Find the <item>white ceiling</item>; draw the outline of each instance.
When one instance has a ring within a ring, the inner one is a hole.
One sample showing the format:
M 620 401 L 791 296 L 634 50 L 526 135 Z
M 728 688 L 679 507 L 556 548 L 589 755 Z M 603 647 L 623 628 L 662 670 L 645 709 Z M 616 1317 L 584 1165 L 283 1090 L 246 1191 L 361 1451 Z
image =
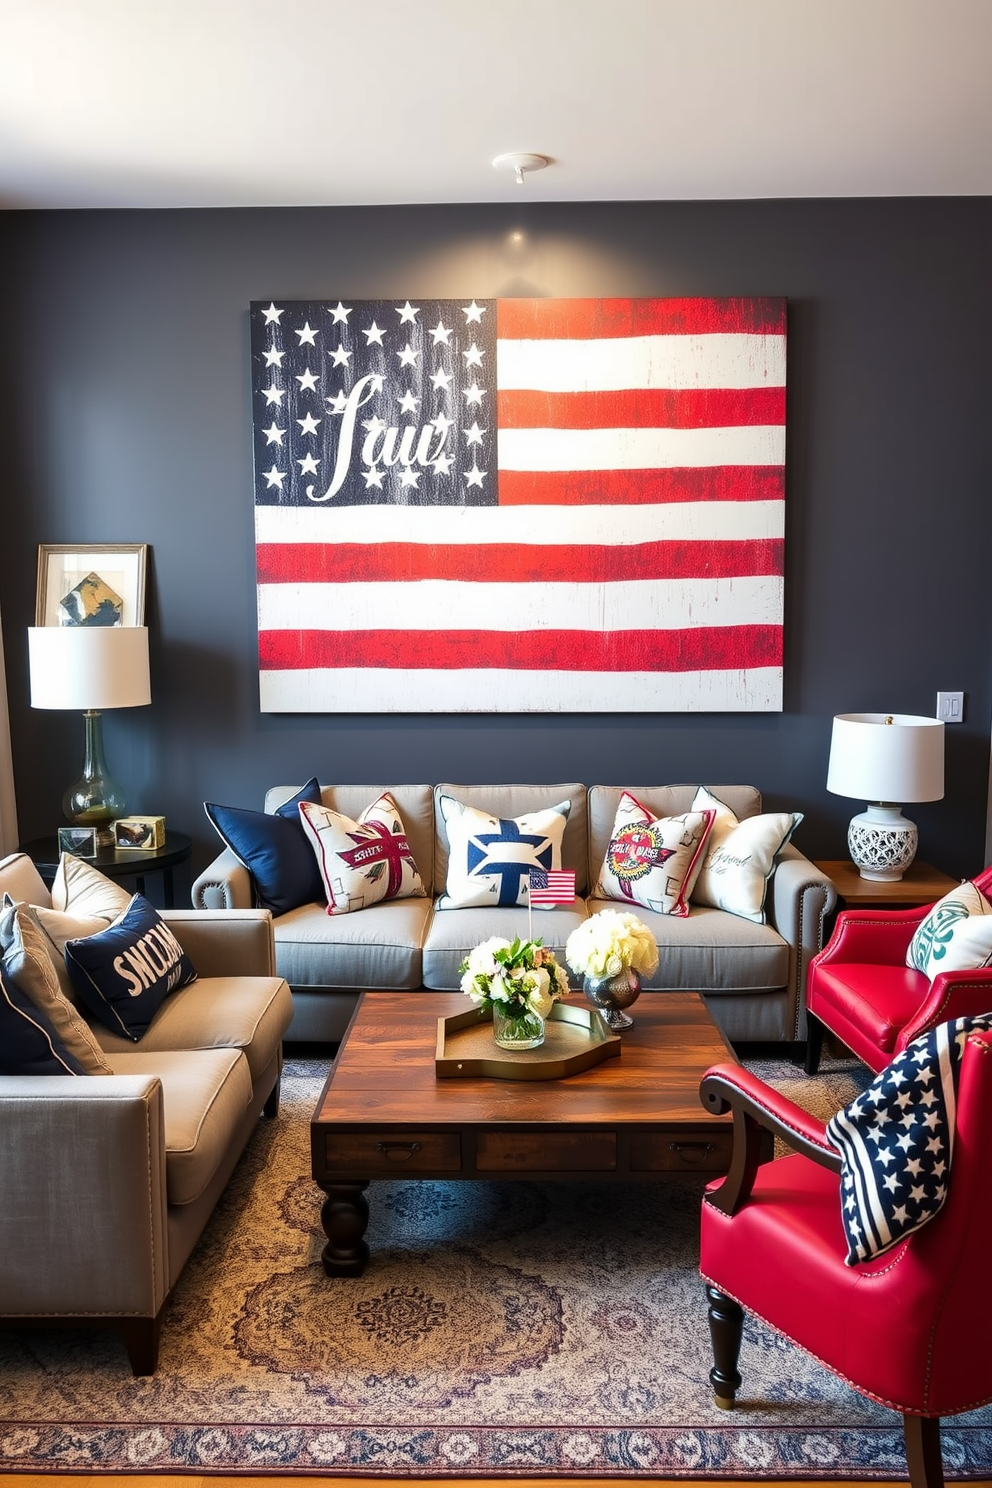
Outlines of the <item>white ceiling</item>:
M 551 201 L 992 194 L 992 0 L 0 0 L 0 205 L 11 207 L 148 207 L 490 202 L 520 199 Z M 520 186 L 490 163 L 502 151 L 544 152 L 555 164 Z

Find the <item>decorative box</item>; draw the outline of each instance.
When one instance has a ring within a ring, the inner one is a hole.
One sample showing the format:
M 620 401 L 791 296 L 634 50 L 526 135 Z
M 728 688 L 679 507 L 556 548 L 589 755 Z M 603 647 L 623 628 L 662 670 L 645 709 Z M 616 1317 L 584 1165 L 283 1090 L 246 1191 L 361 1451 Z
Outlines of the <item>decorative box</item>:
M 114 844 L 119 851 L 131 849 L 147 851 L 159 849 L 165 845 L 165 816 L 133 816 L 115 820 L 113 824 Z

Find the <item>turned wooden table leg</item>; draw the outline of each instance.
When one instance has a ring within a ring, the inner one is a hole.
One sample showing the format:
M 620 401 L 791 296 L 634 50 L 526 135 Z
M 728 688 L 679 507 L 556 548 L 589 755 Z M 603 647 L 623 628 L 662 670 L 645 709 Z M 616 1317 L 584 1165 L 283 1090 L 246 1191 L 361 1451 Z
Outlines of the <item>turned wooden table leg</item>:
M 743 1311 L 737 1302 L 723 1294 L 715 1287 L 707 1285 L 706 1290 L 709 1303 L 708 1313 L 714 1360 L 714 1366 L 709 1376 L 714 1392 L 715 1403 L 722 1409 L 732 1409 L 742 1381 L 737 1366 L 743 1331 Z
M 321 1254 L 325 1273 L 329 1276 L 361 1276 L 369 1259 L 369 1248 L 364 1238 L 369 1216 L 369 1208 L 365 1193 L 370 1183 L 366 1180 L 359 1182 L 327 1182 L 320 1185 L 326 1196 L 321 1212 L 321 1220 L 328 1242 Z

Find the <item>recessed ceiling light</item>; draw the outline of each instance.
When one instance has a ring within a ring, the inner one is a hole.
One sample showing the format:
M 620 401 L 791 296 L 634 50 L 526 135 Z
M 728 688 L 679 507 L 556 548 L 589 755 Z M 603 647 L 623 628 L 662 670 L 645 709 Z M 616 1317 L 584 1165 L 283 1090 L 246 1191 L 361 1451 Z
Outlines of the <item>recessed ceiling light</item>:
M 517 185 L 522 185 L 524 181 L 524 172 L 542 170 L 550 164 L 549 157 L 539 154 L 530 153 L 510 152 L 496 156 L 492 163 L 497 170 L 511 170 L 515 172 Z

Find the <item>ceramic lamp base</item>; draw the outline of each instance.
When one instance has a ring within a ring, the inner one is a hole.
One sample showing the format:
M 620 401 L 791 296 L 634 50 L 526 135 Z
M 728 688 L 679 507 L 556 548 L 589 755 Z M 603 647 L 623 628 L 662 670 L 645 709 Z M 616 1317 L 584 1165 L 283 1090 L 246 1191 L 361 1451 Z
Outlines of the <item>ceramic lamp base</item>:
M 851 859 L 863 878 L 873 881 L 899 881 L 915 858 L 918 842 L 918 833 L 916 825 L 904 817 L 899 806 L 881 804 L 870 807 L 850 820 L 848 835 L 848 846 Z

